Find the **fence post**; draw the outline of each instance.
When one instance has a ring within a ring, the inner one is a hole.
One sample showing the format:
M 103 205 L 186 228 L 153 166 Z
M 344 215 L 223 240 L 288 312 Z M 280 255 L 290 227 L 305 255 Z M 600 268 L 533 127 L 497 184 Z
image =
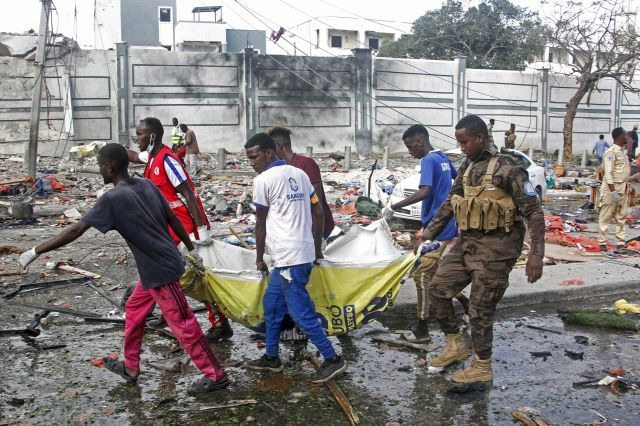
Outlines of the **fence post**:
M 373 92 L 372 88 L 373 74 L 373 61 L 371 49 L 366 49 L 358 48 L 352 50 L 354 54 L 355 82 L 354 90 L 355 106 L 354 120 L 355 122 L 355 139 L 356 151 L 359 153 L 367 153 L 372 151 L 373 145 L 372 127 L 373 123 L 372 116 L 372 104 Z
M 222 172 L 225 168 L 226 162 L 226 152 L 225 148 L 219 148 L 217 154 L 217 164 L 216 171 Z
M 351 146 L 345 146 L 345 165 L 344 170 L 346 171 L 350 170 L 351 166 Z

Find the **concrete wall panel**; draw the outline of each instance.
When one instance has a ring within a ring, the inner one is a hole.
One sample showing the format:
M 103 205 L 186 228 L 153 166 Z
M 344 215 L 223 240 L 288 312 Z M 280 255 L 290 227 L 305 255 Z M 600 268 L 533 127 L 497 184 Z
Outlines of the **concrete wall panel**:
M 574 134 L 578 133 L 583 134 L 589 133 L 594 134 L 602 133 L 606 134 L 611 131 L 611 120 L 608 118 L 601 118 L 581 116 L 576 116 L 573 125 L 573 130 Z M 564 122 L 563 117 L 557 116 L 552 116 L 550 119 L 550 127 L 549 129 L 550 133 L 562 133 Z
M 576 87 L 558 87 L 552 86 L 550 92 L 550 102 L 566 104 L 576 92 Z M 594 106 L 611 105 L 612 99 L 612 90 L 608 89 L 602 89 L 599 91 L 593 91 L 590 98 L 590 105 Z M 586 105 L 587 99 L 587 94 L 580 103 Z
M 375 108 L 375 124 L 398 125 L 409 125 L 417 123 L 428 123 L 429 126 L 453 126 L 453 113 L 452 109 L 438 108 L 408 107 L 387 107 L 379 106 Z
M 347 107 L 303 107 L 263 106 L 259 108 L 259 126 L 265 128 L 281 123 L 287 126 L 298 127 L 348 127 L 352 125 L 351 120 L 351 110 Z
M 82 76 L 70 77 L 73 90 L 71 94 L 73 100 L 94 100 L 98 99 L 103 100 L 107 100 L 111 98 L 111 93 L 110 80 L 108 76 L 98 77 Z
M 393 91 L 397 90 L 415 92 L 438 93 L 444 93 L 448 94 L 453 93 L 453 76 L 449 75 L 433 75 L 413 73 L 392 72 L 386 71 L 375 71 L 375 88 L 379 91 L 389 90 Z
M 527 84 L 522 83 L 518 84 L 513 83 L 491 82 L 467 81 L 467 99 L 472 100 L 498 100 L 506 101 L 537 102 L 538 98 L 538 89 L 537 85 Z
M 98 117 L 94 118 L 74 118 L 74 130 L 75 134 L 72 140 L 79 141 L 92 141 L 97 140 L 110 142 L 112 138 L 112 121 L 110 117 L 102 118 L 104 117 Z
M 258 74 L 259 90 L 317 90 L 318 88 L 323 91 L 344 91 L 349 90 L 353 87 L 353 83 L 352 79 L 353 73 L 349 71 L 319 71 L 315 70 L 311 71 L 304 69 L 296 69 L 292 71 L 285 69 L 260 69 Z
M 238 87 L 238 68 L 234 66 L 196 65 L 151 65 L 133 64 L 133 86 L 183 87 Z
M 157 117 L 166 125 L 170 125 L 172 117 L 179 117 L 181 122 L 195 126 L 236 126 L 240 125 L 239 108 L 238 104 L 203 104 L 199 105 L 183 104 L 156 104 L 152 105 L 142 104 L 134 105 L 133 115 L 135 119 L 134 123 L 136 126 L 140 119 L 150 116 Z

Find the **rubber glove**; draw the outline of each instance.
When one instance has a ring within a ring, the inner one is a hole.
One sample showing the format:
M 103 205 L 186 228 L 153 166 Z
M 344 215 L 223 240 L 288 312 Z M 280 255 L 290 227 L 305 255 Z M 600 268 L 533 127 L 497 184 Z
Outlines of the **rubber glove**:
M 203 260 L 199 254 L 194 250 L 193 250 L 183 254 L 183 259 L 186 261 L 187 265 L 197 269 L 204 272 L 205 270 Z
M 30 263 L 31 264 L 39 255 L 35 252 L 35 247 L 21 254 L 19 260 L 19 264 L 22 269 L 26 269 Z
M 614 204 L 619 204 L 621 200 L 621 195 L 617 192 L 612 192 L 611 195 L 613 203 Z
M 393 218 L 394 214 L 394 210 L 392 209 L 391 209 L 390 205 L 386 205 L 382 210 L 381 212 L 381 216 L 387 220 L 391 220 Z

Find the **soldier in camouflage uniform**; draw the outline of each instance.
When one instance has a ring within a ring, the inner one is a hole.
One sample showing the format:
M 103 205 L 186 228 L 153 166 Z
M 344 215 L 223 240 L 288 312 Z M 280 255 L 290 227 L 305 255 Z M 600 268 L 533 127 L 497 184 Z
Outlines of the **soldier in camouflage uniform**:
M 444 367 L 470 357 L 453 309 L 452 299 L 471 282 L 470 309 L 471 338 L 475 355 L 469 368 L 453 374 L 452 381 L 464 383 L 493 380 L 492 359 L 493 320 L 496 307 L 508 286 L 508 276 L 521 252 L 526 229 L 523 219 L 527 220 L 531 237 L 531 251 L 526 266 L 528 281 L 532 283 L 538 280 L 542 274 L 542 261 L 544 253 L 544 218 L 541 205 L 526 170 L 515 157 L 506 153 L 499 153 L 490 145 L 486 125 L 480 117 L 472 115 L 464 118 L 456 125 L 455 136 L 468 160 L 460 167 L 450 194 L 424 232 L 424 238 L 430 240 L 439 234 L 454 213 L 461 231 L 459 239 L 444 258 L 431 283 L 430 297 L 440 326 L 447 338 L 447 347 L 431 362 L 431 366 Z

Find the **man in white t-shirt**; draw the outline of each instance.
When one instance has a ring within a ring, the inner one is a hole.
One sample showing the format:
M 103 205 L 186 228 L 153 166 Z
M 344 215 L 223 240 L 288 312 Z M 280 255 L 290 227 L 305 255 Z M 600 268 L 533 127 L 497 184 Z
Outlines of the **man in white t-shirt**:
M 322 240 L 324 224 L 324 213 L 310 181 L 305 172 L 278 159 L 275 153 L 275 141 L 265 133 L 259 133 L 249 139 L 245 146 L 247 156 L 258 175 L 253 181 L 253 201 L 256 207 L 256 265 L 258 270 L 269 273 L 263 258 L 266 246 L 275 264 L 263 300 L 266 331 L 266 353 L 260 358 L 248 363 L 248 367 L 255 370 L 282 371 L 283 365 L 278 356 L 281 324 L 286 314 L 290 315 L 296 324 L 308 337 L 324 357 L 324 362 L 310 382 L 322 383 L 333 379 L 346 370 L 346 363 L 335 351 L 320 325 L 312 302 L 306 288 L 314 261 L 322 257 L 320 246 Z

